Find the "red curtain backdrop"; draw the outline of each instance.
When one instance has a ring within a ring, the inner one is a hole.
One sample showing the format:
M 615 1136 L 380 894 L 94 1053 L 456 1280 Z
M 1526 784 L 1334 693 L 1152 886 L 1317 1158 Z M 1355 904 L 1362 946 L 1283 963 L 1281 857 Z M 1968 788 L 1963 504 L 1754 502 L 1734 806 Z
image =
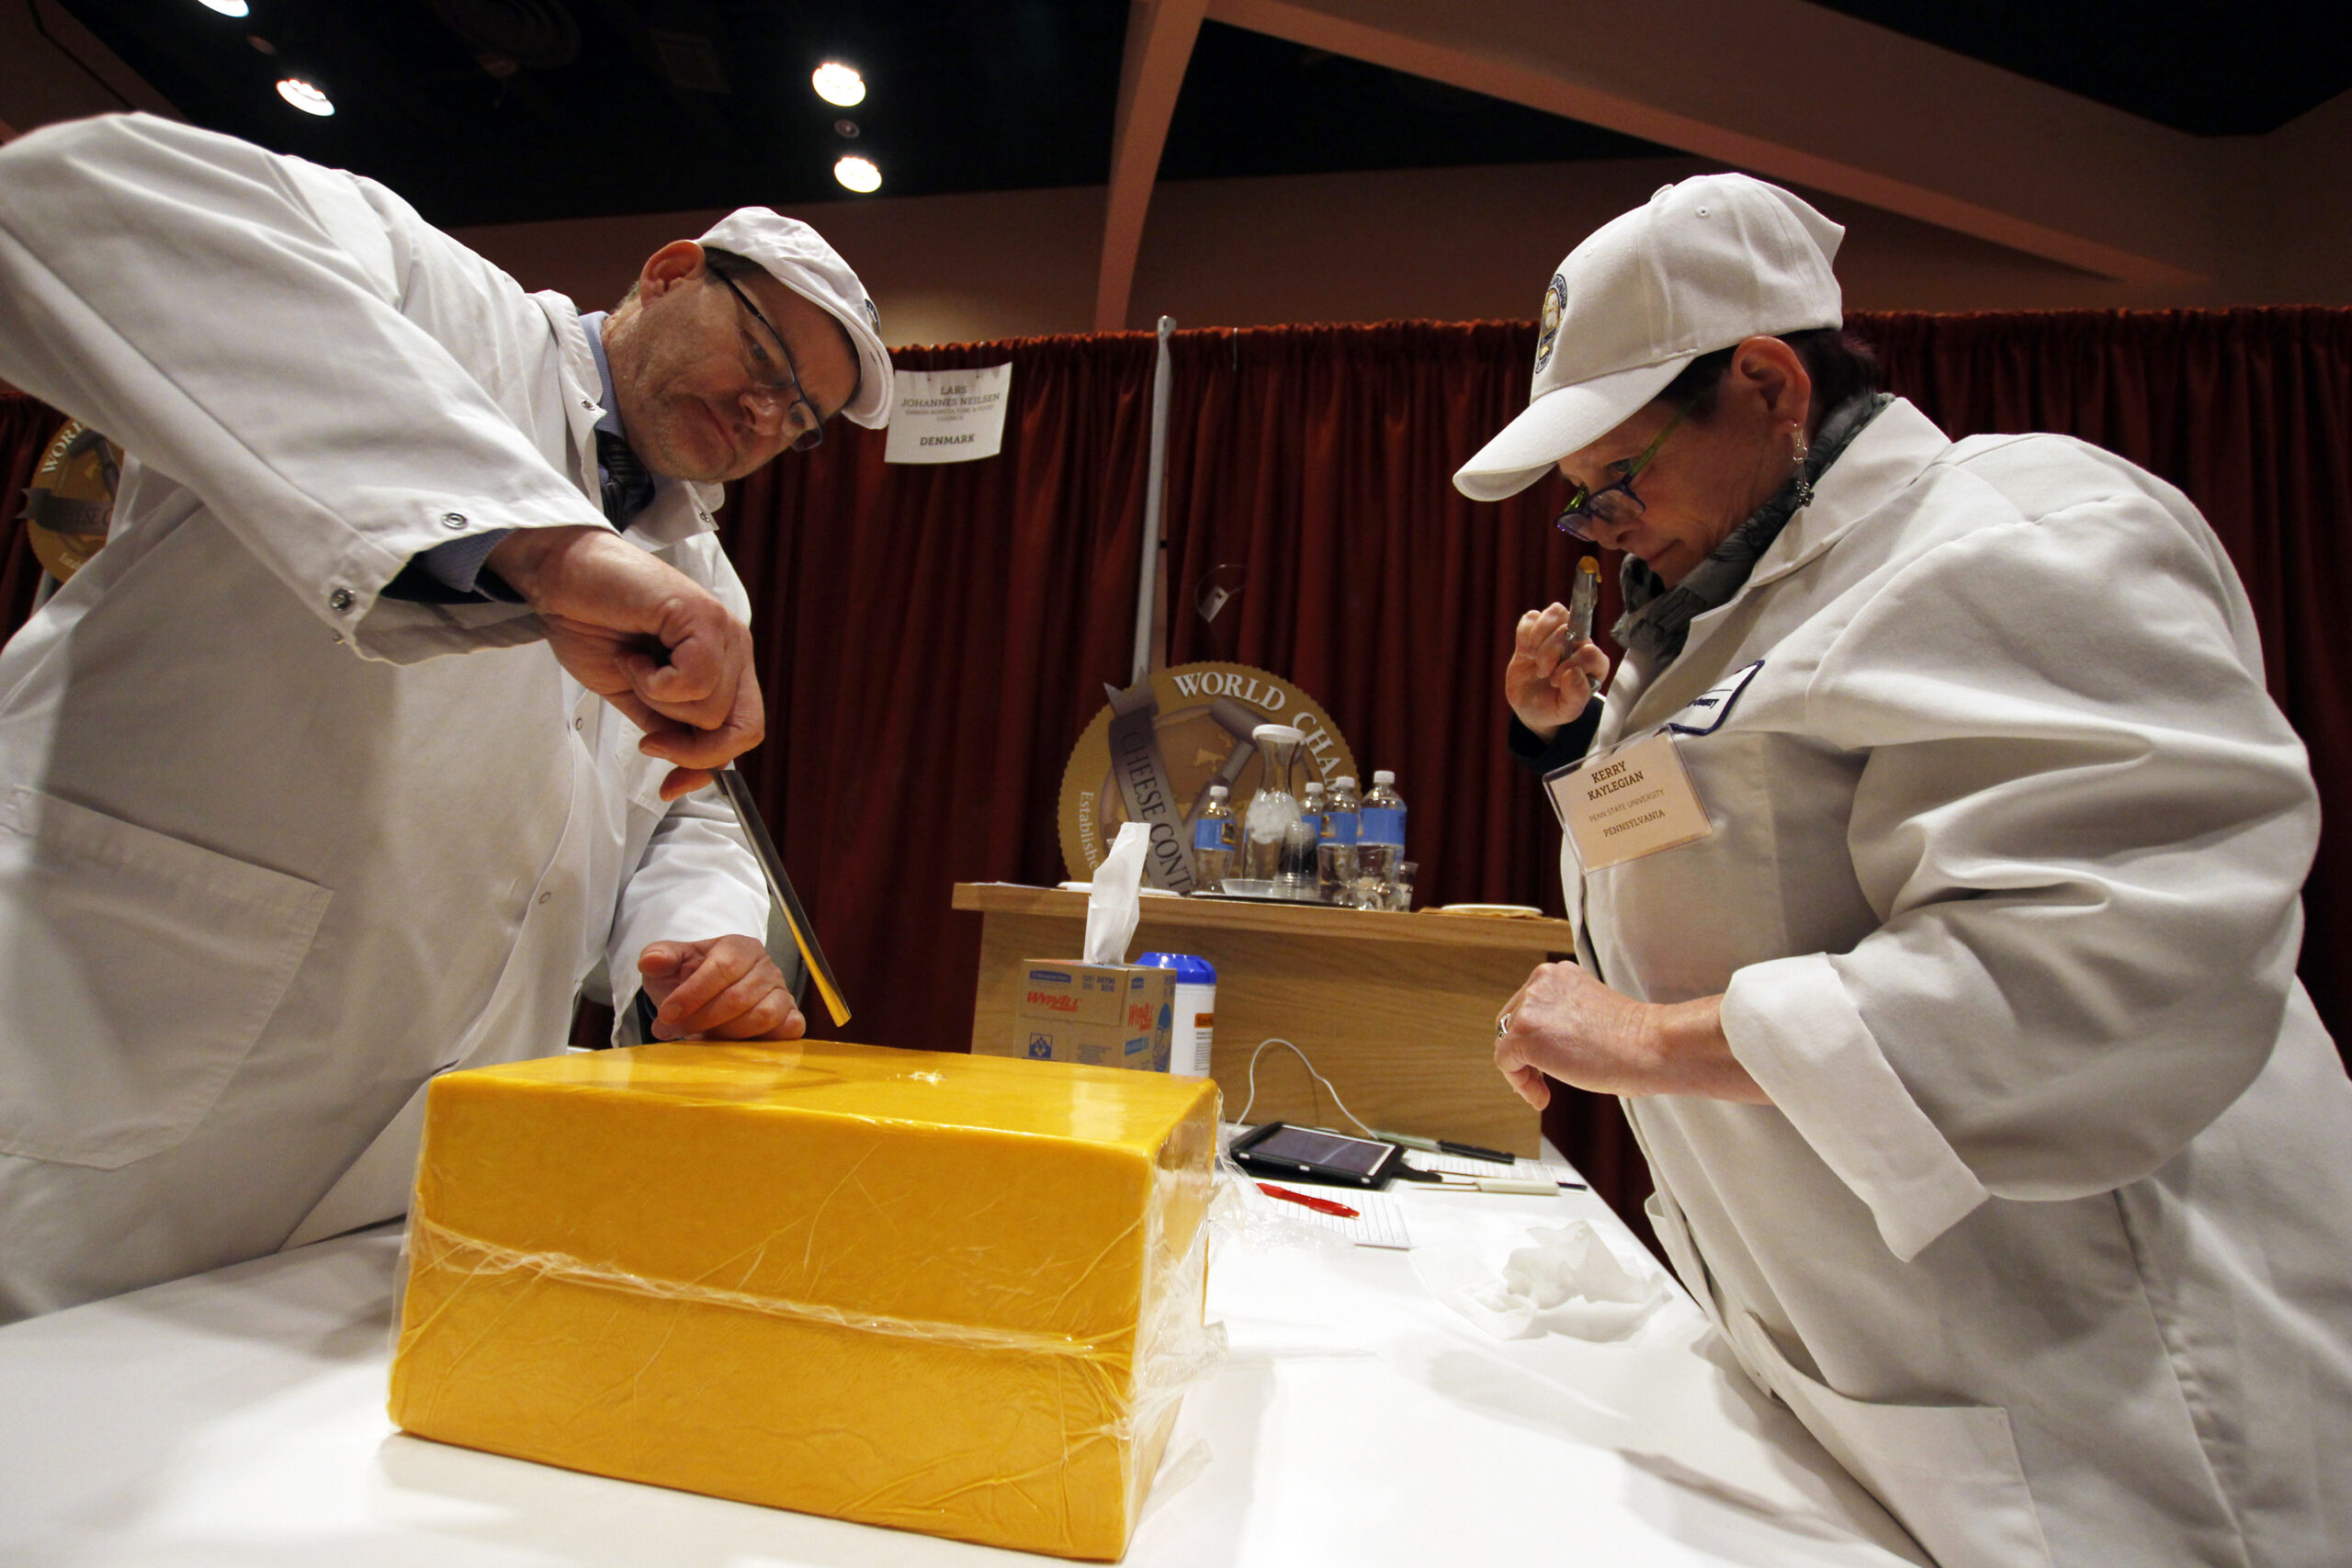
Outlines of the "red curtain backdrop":
M 855 1015 L 845 1034 L 857 1040 L 954 1051 L 968 1044 L 979 920 L 948 908 L 955 881 L 1060 879 L 1055 806 L 1064 761 L 1080 728 L 1129 668 L 1153 359 L 1149 338 L 1026 340 L 973 350 L 899 351 L 906 369 L 1015 362 L 1002 455 L 982 462 L 886 467 L 883 435 L 836 422 L 815 452 L 779 461 L 741 484 L 720 520 L 726 544 L 751 592 L 771 737 L 744 764 Z
M 772 739 L 746 764 L 858 1016 L 846 1032 L 859 1040 L 955 1051 L 967 1042 L 978 919 L 949 908 L 956 880 L 1058 881 L 1057 795 L 1070 747 L 1130 664 L 1153 356 L 1148 335 L 1108 334 L 899 351 L 903 369 L 1014 366 L 1002 456 L 961 465 L 885 466 L 882 434 L 837 424 L 815 453 L 790 456 L 738 486 L 721 527 L 752 597 Z M 1558 831 L 1534 784 L 1504 756 L 1498 676 L 1517 615 L 1563 593 L 1579 549 L 1547 525 L 1559 499 L 1552 479 L 1501 505 L 1470 504 L 1451 489 L 1452 470 L 1524 404 L 1534 331 L 1526 323 L 1390 324 L 1178 333 L 1174 342 L 1164 572 L 1170 660 L 1238 659 L 1288 676 L 1325 704 L 1364 768 L 1393 767 L 1408 801 L 1423 902 L 1514 901 L 1558 911 Z M 1850 323 L 1881 347 L 1890 382 L 1955 435 L 2041 429 L 2072 434 L 2111 449 L 2181 486 L 2212 521 L 2245 577 L 2260 620 L 2272 688 L 2311 747 L 2330 825 L 2352 811 L 2352 743 L 2341 720 L 2352 639 L 2335 608 L 2352 584 L 2352 311 L 2318 310 L 1862 317 Z M 2351 1037 L 2352 839 L 2332 826 L 2309 887 L 2304 976 L 2341 1042 Z M 1612 1100 L 1559 1095 L 1545 1128 L 1634 1224 L 1648 1180 Z M 32 408 L 0 403 L 0 445 L 18 485 L 47 433 Z M 1218 569 L 1241 590 L 1212 622 L 1194 612 L 1197 585 Z M 5 581 L 12 626 L 30 590 L 18 530 Z

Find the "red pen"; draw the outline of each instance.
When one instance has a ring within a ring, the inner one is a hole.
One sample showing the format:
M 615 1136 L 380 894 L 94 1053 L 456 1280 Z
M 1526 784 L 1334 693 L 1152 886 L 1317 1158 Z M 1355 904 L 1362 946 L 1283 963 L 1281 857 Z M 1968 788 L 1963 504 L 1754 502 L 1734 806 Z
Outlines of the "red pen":
M 1330 1200 L 1315 1197 L 1260 1181 L 1257 1185 L 1261 1191 L 1272 1197 L 1299 1204 L 1317 1213 L 1346 1218 L 1361 1217 L 1358 1210 Z

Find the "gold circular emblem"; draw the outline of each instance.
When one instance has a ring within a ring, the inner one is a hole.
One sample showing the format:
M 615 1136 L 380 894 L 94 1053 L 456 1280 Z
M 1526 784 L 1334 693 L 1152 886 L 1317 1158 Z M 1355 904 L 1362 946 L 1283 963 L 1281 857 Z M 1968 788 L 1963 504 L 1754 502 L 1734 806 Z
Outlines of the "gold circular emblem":
M 1555 274 L 1546 289 L 1540 311 L 1540 333 L 1534 369 L 1540 374 L 1552 355 L 1564 315 L 1566 284 L 1563 276 Z
M 41 566 L 60 582 L 71 578 L 105 544 L 121 462 L 121 450 L 78 421 L 67 421 L 47 448 L 28 488 L 23 513 L 29 543 Z
M 1341 775 L 1360 776 L 1351 750 L 1319 705 L 1296 686 L 1253 666 L 1222 662 L 1188 664 L 1157 671 L 1140 686 L 1118 694 L 1080 735 L 1066 770 L 1059 798 L 1060 840 L 1069 878 L 1088 881 L 1124 822 L 1146 819 L 1154 829 L 1154 852 L 1147 857 L 1148 880 L 1155 886 L 1188 890 L 1192 823 L 1213 784 L 1227 784 L 1238 816 L 1259 786 L 1264 771 L 1250 732 L 1261 723 L 1296 726 L 1306 737 L 1300 751 L 1304 781 L 1329 784 Z

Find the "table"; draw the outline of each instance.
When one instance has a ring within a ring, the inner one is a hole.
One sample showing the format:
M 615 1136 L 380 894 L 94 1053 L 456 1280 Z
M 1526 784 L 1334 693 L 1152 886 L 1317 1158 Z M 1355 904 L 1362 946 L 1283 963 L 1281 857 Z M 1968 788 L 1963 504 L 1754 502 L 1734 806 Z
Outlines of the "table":
M 1493 1066 L 1494 1017 L 1538 963 L 1574 952 L 1573 930 L 1566 920 L 1366 911 L 1317 905 L 1280 905 L 1143 897 L 1133 953 L 1173 950 L 1207 958 L 1219 972 L 1212 1068 L 1231 1113 L 1241 1108 L 1251 1052 L 1269 1036 L 1291 1040 L 1307 1055 L 1355 1112 L 1372 1125 L 1533 1155 L 1540 1136 L 1537 1117 Z M 1088 897 L 1082 893 L 998 884 L 957 884 L 953 907 L 980 913 L 984 921 L 973 1027 L 976 1049 L 1008 1037 L 1023 959 L 1080 956 Z M 1338 1128 L 1345 1124 L 1295 1058 L 1276 1049 L 1261 1061 L 1253 1120 L 1283 1119 Z
M 1191 1391 L 1126 1562 L 1136 1568 L 1453 1568 L 1456 1565 L 1876 1565 L 1925 1562 L 1900 1530 L 1781 1408 L 1747 1384 L 1695 1306 L 1680 1292 L 1627 1343 L 1491 1339 L 1422 1291 L 1406 1253 L 1227 1242 L 1215 1257 L 1208 1305 L 1230 1337 L 1220 1369 Z M 0 1562 L 23 1568 L 959 1568 L 1054 1561 L 583 1475 L 401 1436 L 383 1415 L 398 1234 L 378 1229 L 0 1329 Z M 1607 1208 L 1586 1194 L 1522 1198 L 1409 1190 L 1400 1195 L 1418 1241 L 1510 1236 L 1523 1227 L 1585 1218 L 1630 1255 L 1634 1244 Z

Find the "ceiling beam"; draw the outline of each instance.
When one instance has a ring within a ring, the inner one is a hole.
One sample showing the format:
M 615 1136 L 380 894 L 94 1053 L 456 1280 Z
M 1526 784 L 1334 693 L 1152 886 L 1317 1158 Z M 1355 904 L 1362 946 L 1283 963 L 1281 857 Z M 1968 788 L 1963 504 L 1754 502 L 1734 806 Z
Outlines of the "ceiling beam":
M 1172 114 L 1206 6 L 1206 0 L 1132 0 L 1124 55 L 1094 316 L 1095 331 L 1123 331 L 1126 321 L 1135 272 L 1150 198 Z
M 1432 6 L 1422 0 L 1210 0 L 1207 16 L 1228 23 L 1665 144 L 1767 176 L 1836 194 L 2128 283 L 2176 287 L 2210 281 L 2216 268 L 2222 155 L 2215 144 L 1799 0 L 1482 0 L 1476 6 Z

